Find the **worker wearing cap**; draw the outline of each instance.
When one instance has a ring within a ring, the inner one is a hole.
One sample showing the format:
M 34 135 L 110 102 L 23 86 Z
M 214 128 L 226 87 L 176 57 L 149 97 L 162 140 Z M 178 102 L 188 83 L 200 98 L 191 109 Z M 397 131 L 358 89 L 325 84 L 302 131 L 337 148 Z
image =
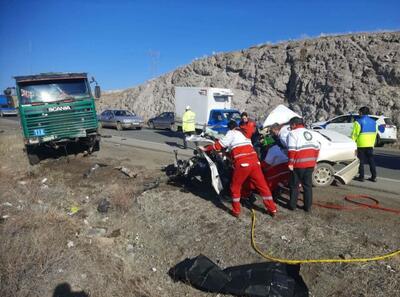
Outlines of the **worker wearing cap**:
M 359 112 L 360 116 L 354 123 L 352 134 L 352 139 L 356 142 L 357 146 L 357 155 L 360 161 L 359 168 L 359 176 L 355 179 L 362 182 L 364 181 L 364 164 L 368 162 L 371 172 L 371 176 L 368 180 L 376 182 L 376 175 L 377 177 L 376 169 L 373 152 L 377 135 L 377 125 L 375 121 L 370 117 L 368 115 L 370 112 L 368 107 L 365 106 L 361 108 L 360 107 Z
M 275 203 L 273 202 L 271 193 L 265 180 L 263 175 L 258 157 L 251 143 L 250 139 L 246 138 L 242 132 L 237 128 L 237 124 L 235 121 L 231 120 L 228 124 L 229 131 L 227 133 L 222 139 L 218 140 L 212 145 L 207 146 L 203 149 L 206 151 L 216 150 L 217 151 L 224 149 L 229 150 L 232 158 L 233 168 L 232 178 L 230 187 L 232 199 L 232 215 L 236 217 L 240 215 L 241 206 L 240 203 L 242 186 L 248 181 L 263 198 L 263 203 L 269 213 L 274 216 L 277 211 Z
M 312 175 L 317 162 L 320 148 L 320 144 L 315 136 L 314 131 L 305 128 L 304 125 L 303 119 L 299 117 L 294 117 L 289 121 L 290 129 L 287 140 L 288 150 L 288 167 L 291 172 L 289 181 L 290 193 L 289 209 L 294 210 L 296 209 L 299 192 L 299 184 L 301 183 L 303 188 L 304 204 L 304 211 L 311 211 L 312 201 Z
M 182 117 L 182 121 L 183 141 L 183 145 L 186 150 L 187 148 L 187 144 L 186 137 L 191 136 L 189 135 L 195 134 L 195 113 L 192 111 L 190 106 L 188 105 L 186 108 L 184 113 Z

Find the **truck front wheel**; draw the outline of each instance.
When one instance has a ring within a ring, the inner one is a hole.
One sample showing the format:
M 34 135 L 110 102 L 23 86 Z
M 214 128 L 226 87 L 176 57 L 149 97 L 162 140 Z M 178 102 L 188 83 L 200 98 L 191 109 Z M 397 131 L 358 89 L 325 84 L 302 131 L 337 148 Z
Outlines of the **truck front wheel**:
M 29 163 L 31 164 L 29 165 L 35 165 L 39 163 L 40 161 L 40 160 L 39 156 L 37 152 L 37 148 L 29 146 L 27 146 L 26 149 L 26 151 Z

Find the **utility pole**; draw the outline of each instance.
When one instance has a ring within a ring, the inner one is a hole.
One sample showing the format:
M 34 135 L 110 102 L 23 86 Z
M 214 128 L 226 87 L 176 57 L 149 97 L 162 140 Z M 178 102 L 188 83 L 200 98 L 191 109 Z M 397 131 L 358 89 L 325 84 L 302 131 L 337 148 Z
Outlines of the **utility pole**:
M 155 51 L 150 49 L 147 53 L 150 58 L 150 63 L 149 70 L 151 79 L 152 78 L 156 77 L 158 74 L 159 61 L 160 57 L 160 53 L 159 51 Z

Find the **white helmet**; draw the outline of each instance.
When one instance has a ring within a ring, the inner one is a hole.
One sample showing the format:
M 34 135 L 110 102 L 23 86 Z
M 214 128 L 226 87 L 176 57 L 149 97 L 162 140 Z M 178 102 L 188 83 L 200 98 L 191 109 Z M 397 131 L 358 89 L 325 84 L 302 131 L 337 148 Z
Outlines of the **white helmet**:
M 186 107 L 186 110 L 190 110 L 191 108 L 188 104 Z

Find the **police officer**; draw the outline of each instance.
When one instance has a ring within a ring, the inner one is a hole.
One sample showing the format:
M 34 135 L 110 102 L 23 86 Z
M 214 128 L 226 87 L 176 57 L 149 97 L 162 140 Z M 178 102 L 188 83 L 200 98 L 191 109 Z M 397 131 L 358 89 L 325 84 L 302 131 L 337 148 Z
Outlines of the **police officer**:
M 195 134 L 195 114 L 191 109 L 189 105 L 187 106 L 186 107 L 185 112 L 182 117 L 182 123 L 183 139 L 183 143 L 184 149 L 187 149 L 187 144 L 186 137 L 191 136 L 189 135 Z
M 359 109 L 360 116 L 354 123 L 352 134 L 352 138 L 357 144 L 357 154 L 360 161 L 359 170 L 359 176 L 355 179 L 363 183 L 364 179 L 364 164 L 368 163 L 370 168 L 371 176 L 368 180 L 375 182 L 377 176 L 375 163 L 374 158 L 373 150 L 375 143 L 377 135 L 377 125 L 375 121 L 370 117 L 368 115 L 370 112 L 368 107 L 364 106 Z

